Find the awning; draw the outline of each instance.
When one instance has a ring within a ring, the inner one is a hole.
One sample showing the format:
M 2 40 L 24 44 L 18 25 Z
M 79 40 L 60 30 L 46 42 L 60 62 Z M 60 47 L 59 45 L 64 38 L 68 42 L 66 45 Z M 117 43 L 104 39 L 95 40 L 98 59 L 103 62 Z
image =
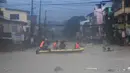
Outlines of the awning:
M 128 13 L 126 14 L 130 13 L 130 7 L 126 8 L 125 9 L 123 8 L 120 9 L 114 13 L 114 16 L 116 16 L 120 15 L 124 13 Z

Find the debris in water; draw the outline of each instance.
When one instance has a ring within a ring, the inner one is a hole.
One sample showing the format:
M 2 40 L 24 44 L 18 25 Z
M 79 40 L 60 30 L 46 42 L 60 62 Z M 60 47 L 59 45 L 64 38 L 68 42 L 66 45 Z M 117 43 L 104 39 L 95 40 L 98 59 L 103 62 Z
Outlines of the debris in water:
M 98 68 L 85 68 L 85 70 L 98 70 Z
M 114 69 L 109 69 L 106 71 L 110 72 L 114 72 L 116 70 Z
M 130 67 L 126 68 L 129 70 L 130 70 Z
M 58 66 L 53 70 L 56 72 L 63 71 L 63 69 L 59 66 Z
M 127 69 L 123 69 L 123 71 L 127 71 Z

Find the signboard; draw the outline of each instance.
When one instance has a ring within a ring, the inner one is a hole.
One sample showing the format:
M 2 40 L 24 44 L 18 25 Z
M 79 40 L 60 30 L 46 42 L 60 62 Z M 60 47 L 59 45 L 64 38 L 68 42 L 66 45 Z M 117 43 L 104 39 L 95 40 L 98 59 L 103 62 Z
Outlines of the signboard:
M 103 13 L 102 9 L 96 9 L 96 14 L 97 24 L 103 24 Z

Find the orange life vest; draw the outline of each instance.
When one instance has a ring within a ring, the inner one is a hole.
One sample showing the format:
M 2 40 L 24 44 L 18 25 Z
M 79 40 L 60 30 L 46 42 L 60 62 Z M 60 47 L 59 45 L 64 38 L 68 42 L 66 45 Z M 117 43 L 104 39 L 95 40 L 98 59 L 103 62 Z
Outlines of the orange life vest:
M 78 49 L 80 48 L 80 45 L 77 43 L 76 42 L 75 48 Z
M 53 48 L 56 48 L 57 44 L 55 41 L 53 44 Z
M 40 48 L 42 48 L 45 42 L 43 40 L 40 45 Z

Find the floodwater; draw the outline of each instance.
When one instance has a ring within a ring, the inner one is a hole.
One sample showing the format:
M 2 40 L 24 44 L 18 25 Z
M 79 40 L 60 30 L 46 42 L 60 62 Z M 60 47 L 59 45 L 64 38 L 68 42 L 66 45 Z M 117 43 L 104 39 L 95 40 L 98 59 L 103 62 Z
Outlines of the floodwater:
M 112 48 L 116 48 L 117 50 L 116 50 L 112 52 L 103 52 L 102 50 L 102 46 L 100 45 L 86 45 L 85 47 L 85 51 L 80 53 L 64 53 L 56 54 L 58 53 L 52 54 L 40 54 L 36 55 L 35 50 L 36 49 L 31 50 L 15 52 L 1 53 L 0 54 L 0 73 L 111 73 L 109 72 L 118 73 L 130 73 L 129 71 L 123 71 L 123 69 L 127 69 L 130 64 L 130 50 L 126 49 L 122 50 L 118 50 L 118 49 L 118 47 L 113 47 L 112 45 Z M 70 42 L 69 44 L 71 44 Z

